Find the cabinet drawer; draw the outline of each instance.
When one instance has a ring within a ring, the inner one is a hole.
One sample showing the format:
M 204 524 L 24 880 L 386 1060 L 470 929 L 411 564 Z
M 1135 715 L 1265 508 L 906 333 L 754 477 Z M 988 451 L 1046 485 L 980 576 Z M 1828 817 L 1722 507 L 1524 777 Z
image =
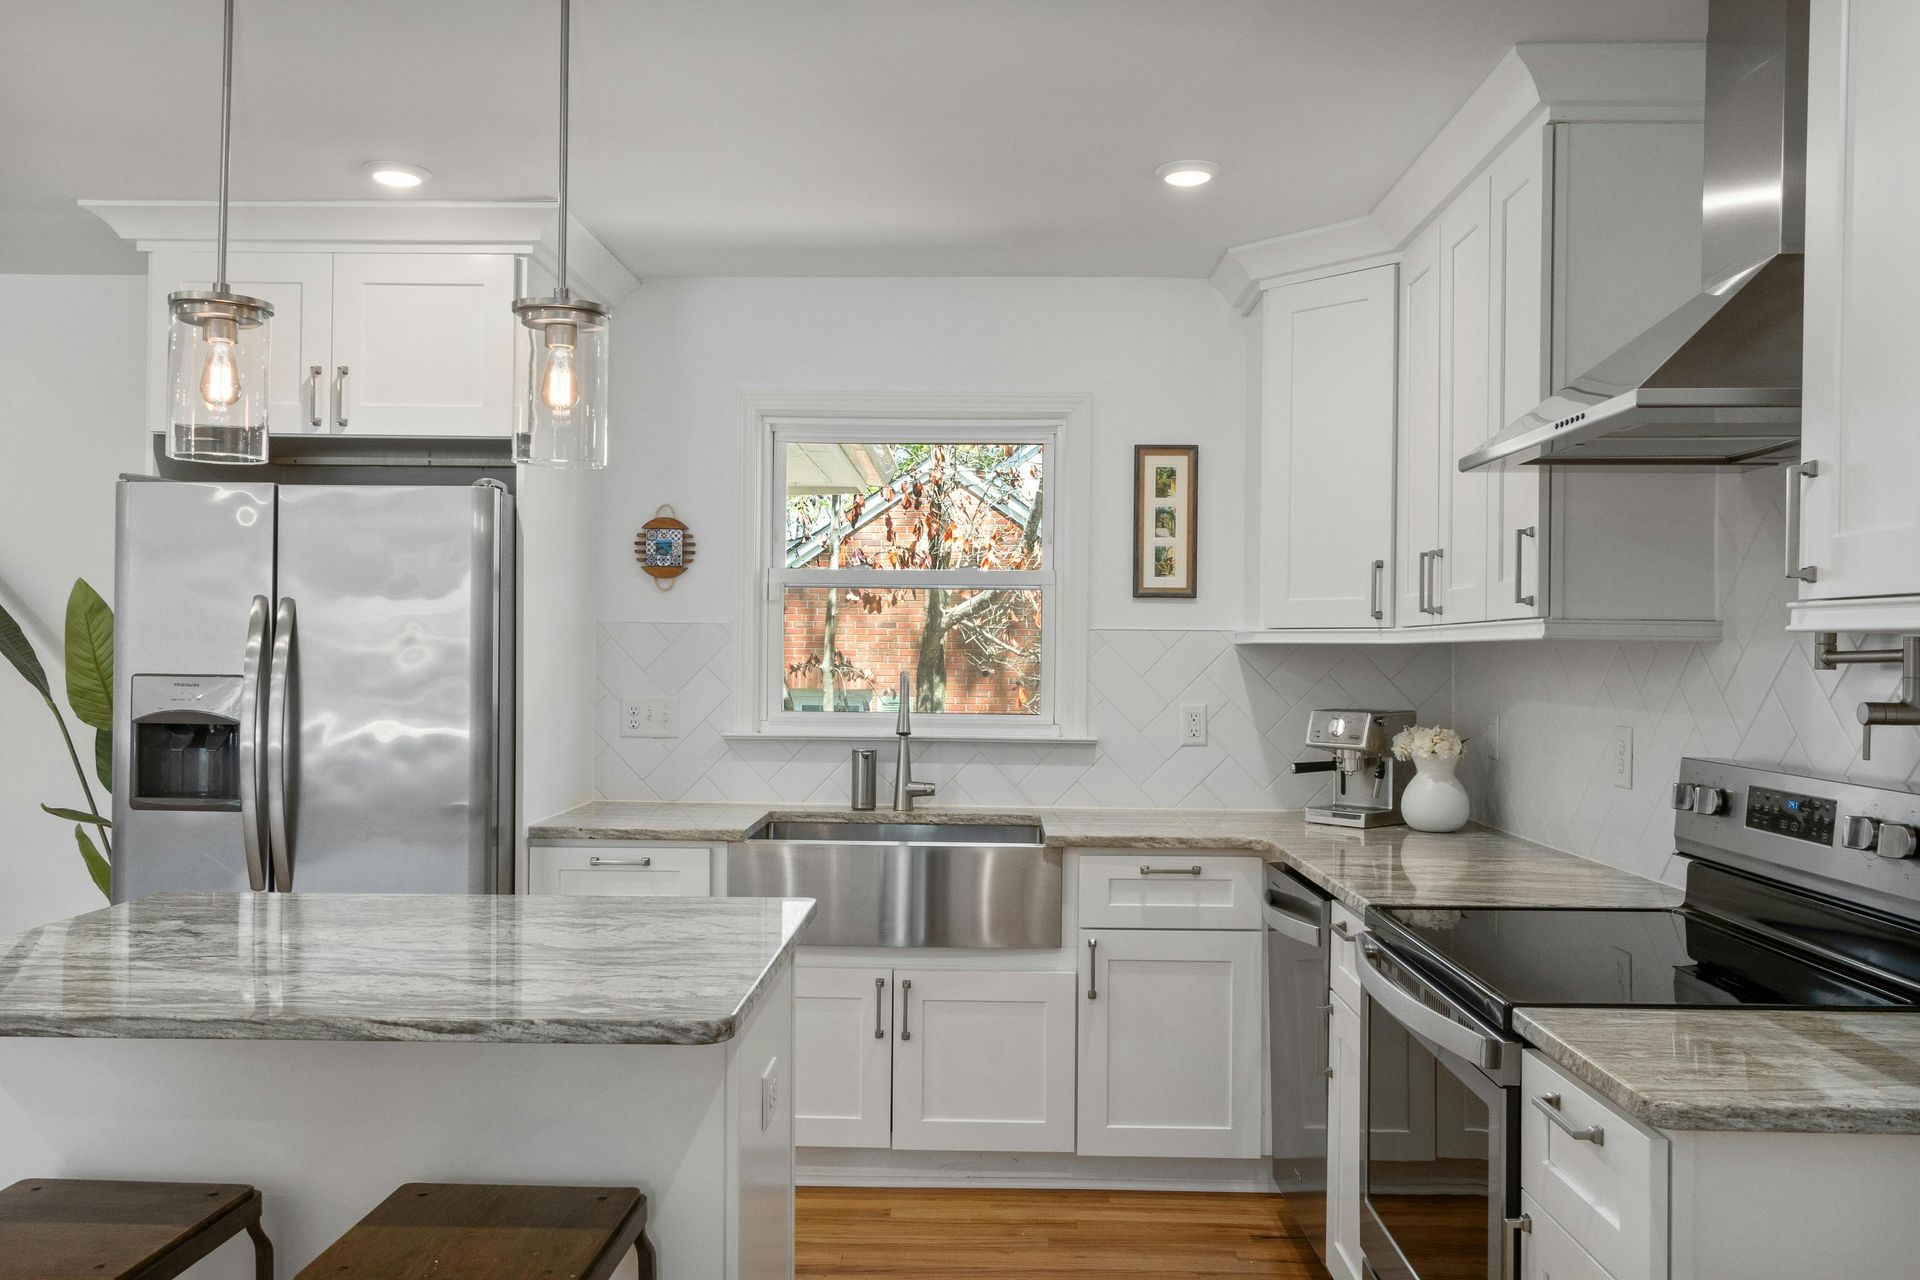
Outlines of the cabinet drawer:
M 1529 1220 L 1529 1227 L 1520 1246 L 1523 1256 L 1520 1274 L 1524 1280 L 1613 1280 L 1532 1197 L 1522 1194 L 1523 1212 Z
M 1362 1006 L 1357 939 L 1364 927 L 1360 918 L 1336 902 L 1332 907 L 1332 932 L 1330 974 L 1330 988 L 1356 1009 Z
M 1256 856 L 1200 855 L 1183 852 L 1140 851 L 1123 853 L 1083 855 L 1078 862 L 1078 923 L 1083 928 L 1255 929 L 1261 928 L 1263 861 Z
M 1615 1280 L 1663 1280 L 1666 1275 L 1669 1144 L 1665 1138 L 1621 1114 L 1530 1049 L 1525 1054 L 1522 1077 L 1522 1188 Z M 1598 1141 L 1580 1139 L 1573 1134 L 1597 1130 Z
M 711 851 L 704 847 L 629 846 L 598 844 L 591 846 L 533 846 L 529 851 L 529 893 L 598 896 L 666 896 L 705 897 L 711 893 Z

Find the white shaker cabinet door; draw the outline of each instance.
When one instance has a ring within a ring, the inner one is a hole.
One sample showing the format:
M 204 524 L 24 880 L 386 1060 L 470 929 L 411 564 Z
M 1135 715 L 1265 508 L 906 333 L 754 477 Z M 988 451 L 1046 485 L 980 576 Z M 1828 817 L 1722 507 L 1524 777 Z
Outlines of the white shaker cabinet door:
M 517 268 L 511 255 L 466 254 L 359 253 L 334 255 L 332 430 L 353 434 L 439 436 L 505 436 L 512 432 L 516 320 L 511 311 Z
M 893 1148 L 903 1150 L 1026 1152 L 1074 1150 L 1075 974 L 1055 972 L 953 970 L 896 970 Z
M 886 1148 L 890 1144 L 893 1046 L 892 972 L 883 968 L 797 968 L 795 973 L 793 1107 L 796 1146 Z
M 1360 1239 L 1362 1134 L 1365 1079 L 1362 1072 L 1362 1035 L 1359 1014 L 1336 992 L 1331 992 L 1328 1115 L 1327 1263 L 1334 1280 L 1365 1280 Z
M 1263 935 L 1259 932 L 1130 930 L 1083 930 L 1081 948 L 1088 981 L 1080 999 L 1079 1154 L 1177 1157 L 1257 1157 L 1261 1154 L 1262 1018 L 1260 999 Z
M 1260 625 L 1270 628 L 1391 627 L 1395 372 L 1394 267 L 1382 266 L 1268 290 L 1262 301 L 1263 341 L 1261 467 L 1262 532 Z
M 1486 443 L 1494 432 L 1490 391 L 1490 271 L 1489 180 L 1484 174 L 1459 195 L 1439 219 L 1441 322 L 1440 454 L 1432 481 L 1439 493 L 1443 558 L 1433 567 L 1435 601 L 1443 608 L 1443 621 L 1455 623 L 1484 621 L 1488 615 L 1487 493 L 1497 480 L 1488 472 L 1461 473 L 1457 459 Z
M 1522 1255 L 1520 1273 L 1524 1280 L 1616 1280 L 1589 1256 L 1567 1232 L 1528 1195 L 1523 1195 L 1523 1210 L 1529 1222 L 1519 1244 Z
M 319 433 L 328 430 L 327 380 L 331 361 L 332 255 L 325 253 L 281 252 L 236 252 L 228 255 L 229 290 L 272 304 L 269 362 L 269 429 L 272 434 Z M 168 419 L 168 337 L 170 317 L 165 298 L 174 291 L 211 289 L 216 260 L 213 251 L 159 250 L 149 255 L 149 345 L 150 425 L 156 430 L 165 429 Z
M 1809 57 L 1805 350 L 1802 460 L 1818 465 L 1818 475 L 1797 484 L 1805 501 L 1799 566 L 1812 567 L 1816 578 L 1800 587 L 1802 599 L 1920 594 L 1920 504 L 1913 499 L 1920 470 L 1920 429 L 1916 429 L 1912 311 L 1920 289 L 1920 236 L 1915 235 L 1914 210 L 1920 207 L 1920 167 L 1912 163 L 1914 122 L 1920 121 L 1920 76 L 1915 75 L 1913 52 L 1920 44 L 1920 4 L 1831 0 L 1814 8 Z
M 1441 467 L 1445 450 L 1442 435 L 1442 288 L 1440 264 L 1440 229 L 1437 220 L 1407 246 L 1400 268 L 1400 436 L 1398 446 L 1397 618 L 1401 627 L 1428 625 L 1448 621 L 1434 584 L 1444 581 L 1443 517 Z
M 1488 350 L 1491 430 L 1496 434 L 1550 395 L 1548 341 L 1549 288 L 1547 220 L 1552 209 L 1546 190 L 1551 130 L 1527 130 L 1496 160 L 1489 173 L 1490 320 Z M 1545 476 L 1540 468 L 1509 462 L 1487 473 L 1487 616 L 1493 620 L 1542 616 L 1547 606 Z

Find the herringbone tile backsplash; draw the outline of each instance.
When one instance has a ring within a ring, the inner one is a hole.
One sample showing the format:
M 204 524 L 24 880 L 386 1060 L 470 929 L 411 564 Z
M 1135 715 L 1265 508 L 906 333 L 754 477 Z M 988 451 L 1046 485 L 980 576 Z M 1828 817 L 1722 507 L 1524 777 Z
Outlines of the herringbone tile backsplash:
M 1451 714 L 1449 658 L 1444 647 L 1235 647 L 1230 632 L 1095 630 L 1089 645 L 1090 732 L 1098 745 L 922 744 L 915 753 L 916 777 L 937 783 L 942 803 L 1245 808 L 1300 808 L 1322 793 L 1326 775 L 1293 776 L 1289 764 L 1309 754 L 1302 748 L 1308 712 L 1322 706 L 1409 707 L 1442 721 Z M 606 799 L 840 801 L 847 797 L 849 742 L 729 741 L 732 656 L 728 626 L 606 623 L 600 628 L 597 787 Z M 620 738 L 616 726 L 622 697 L 678 695 L 682 734 L 676 739 Z M 1178 706 L 1198 701 L 1209 705 L 1208 744 L 1178 746 Z M 875 740 L 890 737 L 892 717 L 875 714 Z M 883 753 L 882 790 L 890 786 L 891 759 Z

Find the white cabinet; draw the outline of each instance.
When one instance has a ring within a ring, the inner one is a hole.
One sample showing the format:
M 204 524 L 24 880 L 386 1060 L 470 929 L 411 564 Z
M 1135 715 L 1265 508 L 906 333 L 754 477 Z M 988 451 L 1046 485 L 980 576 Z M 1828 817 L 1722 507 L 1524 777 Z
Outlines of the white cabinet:
M 528 851 L 529 893 L 587 896 L 656 896 L 701 897 L 710 895 L 712 854 L 708 848 L 617 844 L 597 842 L 589 845 L 534 845 Z
M 1327 1223 L 1328 1267 L 1335 1280 L 1364 1280 L 1360 1234 L 1365 1075 L 1362 1070 L 1362 1028 L 1358 1012 L 1337 992 L 1331 994 L 1328 1099 L 1328 1156 Z
M 1528 1219 L 1528 1228 L 1521 1245 L 1521 1275 L 1524 1280 L 1616 1280 L 1582 1249 L 1567 1232 L 1528 1195 L 1522 1193 L 1523 1212 Z
M 1803 432 L 1801 458 L 1818 466 L 1817 476 L 1799 482 L 1804 502 L 1800 564 L 1815 570 L 1815 580 L 1802 584 L 1792 624 L 1801 629 L 1920 631 L 1920 505 L 1914 501 L 1914 479 L 1920 472 L 1920 432 L 1916 431 L 1911 314 L 1920 286 L 1920 238 L 1914 234 L 1914 210 L 1920 207 L 1920 169 L 1908 161 L 1920 108 L 1920 79 L 1914 73 L 1912 52 L 1920 45 L 1920 5 L 1824 0 L 1813 7 L 1809 67 Z
M 1175 1157 L 1258 1157 L 1261 1152 L 1262 1021 L 1260 986 L 1263 936 L 1258 931 L 1082 930 L 1086 985 L 1080 1003 L 1079 1154 Z
M 512 311 L 519 260 L 510 254 L 267 252 L 237 251 L 229 256 L 229 285 L 273 304 L 271 430 L 276 433 L 454 436 L 503 436 L 512 433 L 516 327 Z M 215 256 L 209 251 L 168 249 L 150 253 L 149 286 L 151 412 L 156 430 L 166 422 L 167 293 L 210 286 Z
M 1668 1139 L 1618 1112 L 1530 1049 L 1522 1064 L 1521 1181 L 1523 1189 L 1562 1230 L 1614 1280 L 1662 1280 L 1667 1275 L 1669 1171 Z
M 1075 1073 L 1074 974 L 942 969 L 896 971 L 899 1013 L 894 1062 L 893 1147 L 912 1150 L 1031 1152 L 1073 1150 Z
M 795 978 L 794 1083 L 793 1114 L 796 1145 L 887 1148 L 891 1140 L 893 1037 L 893 985 L 891 969 L 800 967 Z
M 1262 506 L 1260 624 L 1276 628 L 1371 628 L 1391 625 L 1394 440 L 1394 267 L 1382 266 L 1271 289 L 1263 298 L 1261 494 Z
M 376 435 L 503 435 L 512 431 L 516 322 L 510 307 L 515 295 L 515 262 L 511 256 L 482 254 L 381 253 L 333 255 L 333 365 L 337 385 L 334 426 L 340 432 Z
M 801 966 L 796 977 L 795 1117 L 797 1145 L 933 1151 L 1069 1152 L 1074 1149 L 1075 1033 L 1075 975 L 1071 973 L 952 968 L 906 969 Z
M 1119 854 L 1082 854 L 1077 861 L 1078 923 L 1085 928 L 1196 929 L 1256 929 L 1261 926 L 1263 861 L 1241 854 L 1210 855 L 1185 852 L 1135 851 Z
M 1430 600 L 1434 552 L 1445 553 L 1441 543 L 1440 479 L 1444 462 L 1441 435 L 1441 331 L 1440 234 L 1437 224 L 1428 226 L 1406 249 L 1399 274 L 1399 409 L 1396 565 L 1397 622 L 1402 628 L 1426 626 L 1440 620 Z

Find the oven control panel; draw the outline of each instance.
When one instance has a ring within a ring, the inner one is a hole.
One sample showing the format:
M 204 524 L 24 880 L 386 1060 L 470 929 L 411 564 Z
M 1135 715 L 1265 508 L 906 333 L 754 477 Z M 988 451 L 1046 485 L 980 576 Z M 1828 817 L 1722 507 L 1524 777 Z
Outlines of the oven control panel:
M 1755 786 L 1748 789 L 1745 818 L 1747 828 L 1770 832 L 1823 845 L 1832 845 L 1835 828 L 1837 807 L 1832 799 Z

